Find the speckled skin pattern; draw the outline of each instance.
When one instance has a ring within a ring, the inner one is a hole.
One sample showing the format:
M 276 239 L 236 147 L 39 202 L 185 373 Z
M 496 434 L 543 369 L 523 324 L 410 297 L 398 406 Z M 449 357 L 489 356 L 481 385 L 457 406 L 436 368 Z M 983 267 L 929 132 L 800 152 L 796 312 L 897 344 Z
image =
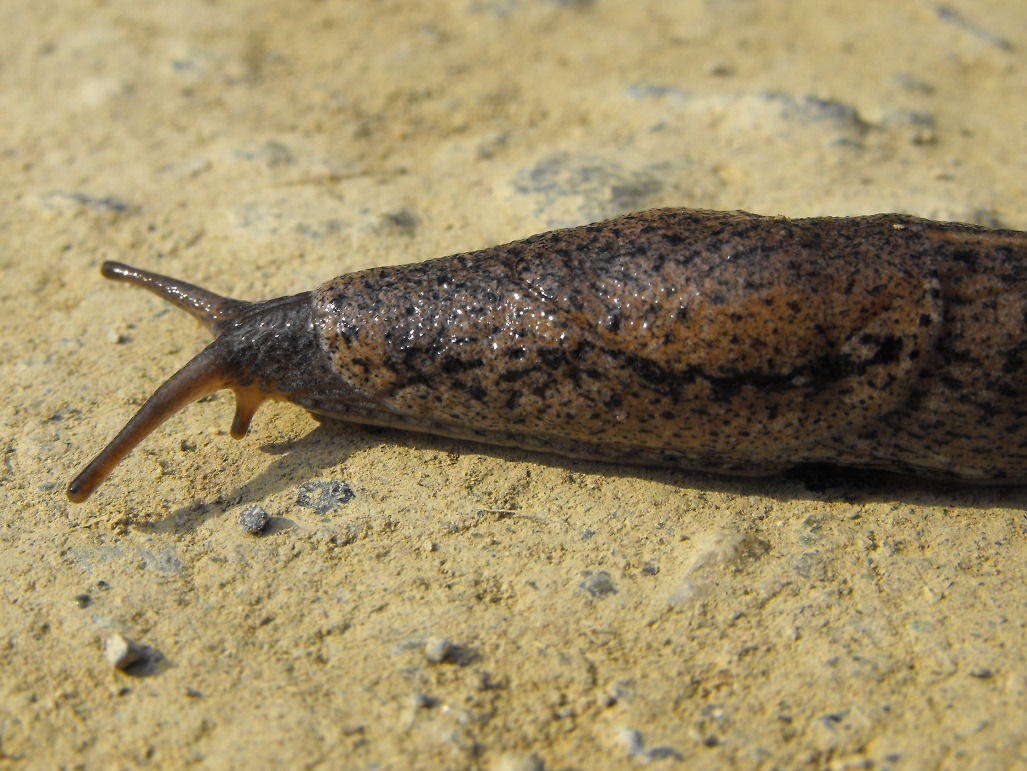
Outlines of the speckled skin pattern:
M 743 475 L 769 474 L 804 462 L 822 462 L 966 481 L 1013 484 L 1027 482 L 1027 233 L 931 221 L 900 215 L 792 220 L 737 213 L 668 209 L 643 212 L 442 259 L 343 275 L 312 292 L 260 303 L 240 303 L 158 275 L 156 291 L 207 322 L 219 338 L 164 386 L 68 490 L 73 500 L 83 500 L 127 452 L 158 423 L 200 393 L 232 387 L 238 404 L 232 435 L 241 436 L 262 399 L 284 397 L 320 415 L 603 461 L 674 466 Z
M 1023 370 L 1027 347 L 1027 235 L 892 215 L 796 220 L 694 210 L 653 210 L 579 228 L 556 231 L 490 249 L 397 268 L 378 268 L 340 277 L 315 290 L 312 317 L 335 384 L 292 399 L 312 410 L 350 419 L 606 461 L 661 464 L 739 474 L 768 474 L 800 462 L 824 462 L 983 482 L 1027 479 L 1027 386 Z

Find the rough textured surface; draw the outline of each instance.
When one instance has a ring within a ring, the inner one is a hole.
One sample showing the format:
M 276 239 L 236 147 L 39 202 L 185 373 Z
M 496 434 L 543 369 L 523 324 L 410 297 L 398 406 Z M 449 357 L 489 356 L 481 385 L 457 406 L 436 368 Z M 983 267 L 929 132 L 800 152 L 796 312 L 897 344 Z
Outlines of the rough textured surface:
M 654 206 L 684 206 L 805 217 L 890 211 L 1027 230 L 1023 133 L 1027 40 L 1021 2 L 680 2 L 552 2 L 548 0 L 354 3 L 67 1 L 56 14 L 50 5 L 10 0 L 0 32 L 0 239 L 4 465 L 0 467 L 0 756 L 13 765 L 106 767 L 224 765 L 483 768 L 764 767 L 1010 767 L 1025 763 L 1027 526 L 1024 491 L 962 488 L 860 476 L 732 481 L 673 471 L 631 471 L 582 462 L 549 464 L 526 452 L 314 422 L 300 409 L 265 406 L 243 443 L 230 440 L 228 395 L 195 405 L 148 440 L 88 504 L 69 506 L 62 490 L 70 477 L 171 371 L 209 341 L 163 302 L 101 279 L 100 262 L 118 258 L 250 300 L 301 292 L 349 270 L 429 259 Z M 141 673 L 112 671 L 103 644 L 115 632 L 157 652 Z M 235 524 L 246 505 L 262 505 L 272 518 L 259 540 Z M 434 639 L 452 644 L 439 664 L 425 656 Z

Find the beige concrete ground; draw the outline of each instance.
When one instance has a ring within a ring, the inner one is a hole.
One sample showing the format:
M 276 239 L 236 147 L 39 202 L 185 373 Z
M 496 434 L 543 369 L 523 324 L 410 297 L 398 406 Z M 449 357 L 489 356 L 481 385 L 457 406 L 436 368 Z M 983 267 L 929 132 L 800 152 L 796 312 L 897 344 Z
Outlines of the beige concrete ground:
M 205 344 L 205 332 L 163 302 L 99 277 L 100 261 L 118 258 L 252 300 L 304 290 L 350 269 L 419 260 L 661 204 L 801 215 L 894 211 L 1027 229 L 1027 22 L 1021 0 L 865 0 L 481 0 L 358 2 L 5 0 L 0 36 L 0 235 L 4 467 L 0 467 L 0 765 L 35 767 L 617 768 L 648 763 L 656 768 L 999 768 L 1027 764 L 1027 497 L 1022 490 L 971 490 L 842 474 L 820 486 L 790 479 L 730 481 L 697 474 L 612 468 L 315 421 L 290 405 L 263 407 L 244 442 L 229 439 L 229 395 L 193 406 L 152 435 L 87 505 L 69 505 L 62 488 L 156 386 Z M 102 647 L 115 632 L 140 642 L 149 658 L 128 674 L 112 669 Z M 267 535 L 251 537 L 238 525 L 242 509 L 257 502 L 274 516 Z

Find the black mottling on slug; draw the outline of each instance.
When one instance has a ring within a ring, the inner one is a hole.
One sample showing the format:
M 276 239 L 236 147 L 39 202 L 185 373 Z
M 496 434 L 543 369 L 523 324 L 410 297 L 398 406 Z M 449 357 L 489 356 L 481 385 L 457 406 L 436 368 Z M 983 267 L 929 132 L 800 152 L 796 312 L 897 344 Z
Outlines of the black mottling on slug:
M 150 289 L 205 322 L 216 340 L 155 392 L 117 437 L 67 488 L 71 501 L 86 500 L 126 454 L 168 416 L 202 396 L 227 387 L 235 392 L 237 408 L 231 435 L 241 438 L 263 399 L 287 399 L 319 415 L 602 461 L 673 466 L 742 475 L 772 474 L 799 463 L 822 462 L 973 482 L 1027 482 L 1027 233 L 889 215 L 791 220 L 736 213 L 667 209 L 638 213 L 587 226 L 545 233 L 510 244 L 401 267 L 372 269 L 341 276 L 310 292 L 253 304 L 224 298 L 186 283 L 108 262 L 102 274 Z

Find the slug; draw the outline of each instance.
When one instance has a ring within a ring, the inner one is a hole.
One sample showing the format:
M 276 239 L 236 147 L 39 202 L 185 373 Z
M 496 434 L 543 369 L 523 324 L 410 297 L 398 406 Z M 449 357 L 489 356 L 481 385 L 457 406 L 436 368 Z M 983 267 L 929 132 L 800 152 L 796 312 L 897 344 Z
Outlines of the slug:
M 798 219 L 685 209 L 658 209 L 546 233 L 492 248 L 399 267 L 375 268 L 341 276 L 310 292 L 254 303 L 226 298 L 184 282 L 108 261 L 102 275 L 146 288 L 195 316 L 211 330 L 216 339 L 155 392 L 110 444 L 68 485 L 67 496 L 82 503 L 138 443 L 174 412 L 219 388 L 235 391 L 236 408 L 230 434 L 241 439 L 265 399 L 285 399 L 321 416 L 613 463 L 669 466 L 737 475 L 769 475 L 801 463 L 829 463 L 960 481 L 1017 484 L 1027 480 L 1027 233 L 893 215 Z

